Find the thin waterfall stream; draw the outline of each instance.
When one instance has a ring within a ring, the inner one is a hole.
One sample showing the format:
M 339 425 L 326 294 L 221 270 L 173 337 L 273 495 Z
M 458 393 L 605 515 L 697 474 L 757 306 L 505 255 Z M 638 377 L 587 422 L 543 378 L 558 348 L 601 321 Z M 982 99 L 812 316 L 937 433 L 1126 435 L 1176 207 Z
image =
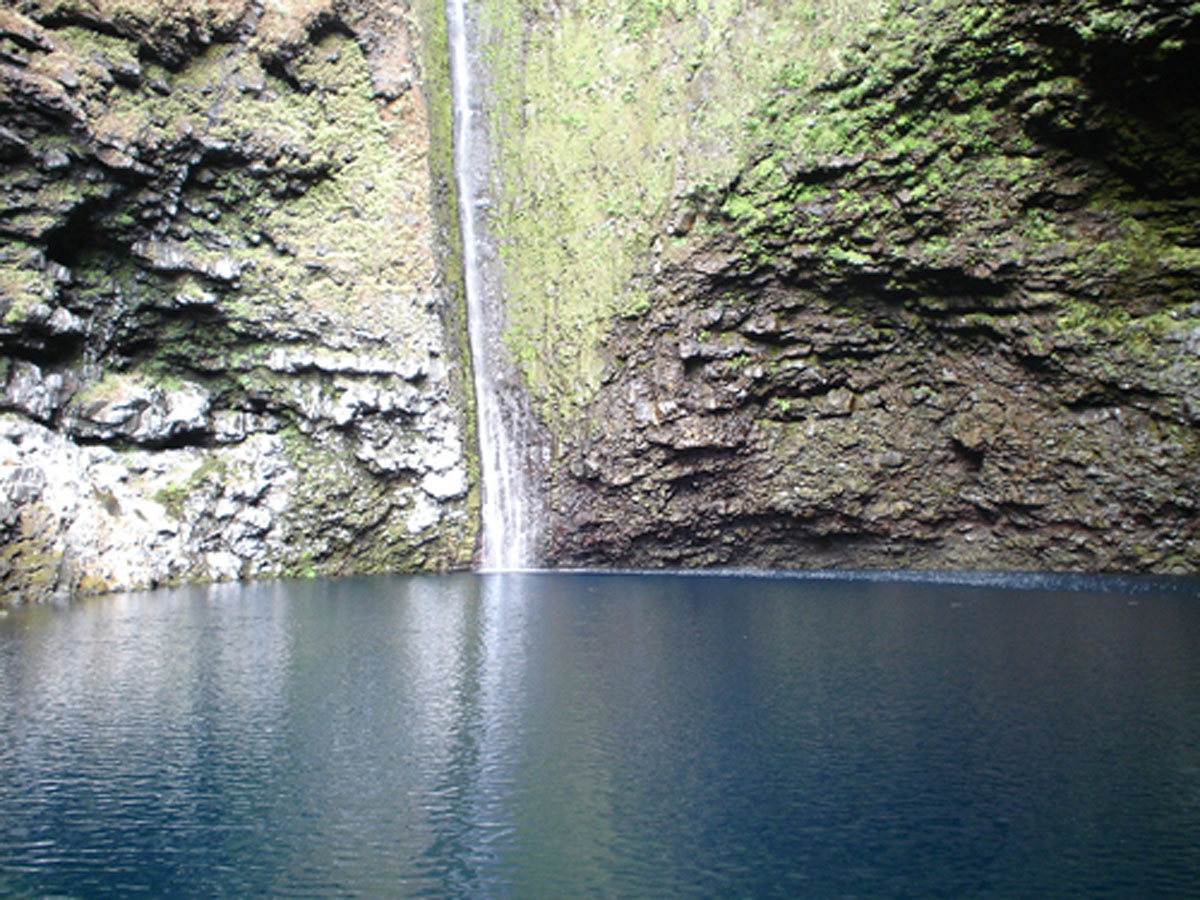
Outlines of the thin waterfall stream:
M 532 416 L 523 404 L 516 372 L 505 359 L 502 342 L 503 308 L 485 273 L 487 243 L 484 224 L 480 220 L 480 209 L 486 207 L 487 156 L 483 124 L 476 116 L 477 95 L 472 70 L 466 0 L 447 0 L 447 22 L 454 114 L 454 166 L 463 256 L 463 277 L 473 371 L 482 490 L 482 534 L 479 567 L 484 570 L 511 570 L 535 567 L 541 511 L 534 487 L 540 442 L 535 439 Z

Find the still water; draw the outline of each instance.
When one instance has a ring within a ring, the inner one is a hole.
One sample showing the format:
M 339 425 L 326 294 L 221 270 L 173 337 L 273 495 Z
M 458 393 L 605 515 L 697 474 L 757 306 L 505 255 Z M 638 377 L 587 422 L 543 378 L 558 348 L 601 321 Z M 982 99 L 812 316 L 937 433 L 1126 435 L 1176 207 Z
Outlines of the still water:
M 1020 588 L 860 579 L 529 574 L 390 578 L 216 586 L 117 596 L 63 607 L 19 610 L 0 620 L 0 897 L 862 898 L 1193 897 L 1200 895 L 1200 598 L 1196 581 L 1031 581 Z

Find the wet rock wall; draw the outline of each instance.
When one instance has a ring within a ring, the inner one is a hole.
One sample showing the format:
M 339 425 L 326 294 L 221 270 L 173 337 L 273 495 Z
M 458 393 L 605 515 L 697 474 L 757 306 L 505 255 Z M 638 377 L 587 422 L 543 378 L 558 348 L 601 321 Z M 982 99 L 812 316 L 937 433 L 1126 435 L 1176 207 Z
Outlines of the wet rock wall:
M 1195 571 L 1200 560 L 1200 216 L 1200 115 L 1196 94 L 1200 6 L 1180 3 L 942 3 L 742 5 L 719 17 L 716 6 L 631 7 L 606 47 L 576 46 L 572 34 L 598 19 L 600 3 L 569 4 L 525 17 L 524 88 L 537 101 L 540 79 L 563 85 L 558 109 L 510 98 L 497 115 L 501 136 L 517 122 L 550 135 L 510 178 L 496 231 L 520 236 L 506 256 L 515 319 L 513 348 L 556 431 L 551 558 L 556 564 L 649 566 L 918 567 L 1060 570 Z M 629 264 L 605 293 L 554 279 L 543 304 L 527 300 L 530 275 L 557 253 L 572 272 Z M 601 152 L 613 122 L 601 114 L 615 89 L 618 103 L 654 99 L 658 132 L 618 131 L 616 157 Z M 537 217 L 559 206 L 590 210 L 598 217 L 540 239 Z M 598 57 L 585 84 L 541 74 L 557 60 L 589 58 Z M 636 42 L 647 73 L 626 86 L 616 69 L 626 40 Z M 610 174 L 610 157 L 648 172 L 630 195 Z M 551 349 L 541 346 L 550 324 L 565 309 L 579 322 Z M 771 54 L 753 75 L 733 63 L 764 48 Z M 555 179 L 583 151 L 569 184 Z M 601 336 L 573 351 L 588 327 Z
M 0 4 L 0 589 L 8 601 L 199 579 L 442 568 L 468 565 L 474 540 L 468 424 L 471 415 L 454 276 L 452 206 L 440 8 L 351 2 L 28 2 Z

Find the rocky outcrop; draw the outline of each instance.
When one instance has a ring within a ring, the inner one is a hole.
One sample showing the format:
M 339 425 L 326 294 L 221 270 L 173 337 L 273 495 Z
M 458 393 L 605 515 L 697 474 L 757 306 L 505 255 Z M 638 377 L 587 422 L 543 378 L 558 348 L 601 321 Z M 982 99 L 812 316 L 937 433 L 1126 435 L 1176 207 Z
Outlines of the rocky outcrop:
M 507 316 L 506 348 L 549 435 L 548 565 L 1016 568 L 1196 572 L 1200 557 L 1200 139 L 1200 6 L 1173 2 L 873 0 L 708 4 L 575 0 L 568 4 L 473 4 L 491 154 L 487 229 Z M 425 0 L 403 6 L 364 0 L 7 0 L 0 10 L 0 587 L 9 599 L 207 578 L 445 568 L 469 564 L 477 526 L 468 368 L 457 282 L 442 8 Z
M 438 8 L 306 0 L 284 3 L 117 0 L 83 3 L 25 1 L 0 7 L 0 483 L 0 589 L 9 600 L 194 579 L 449 567 L 469 564 L 475 529 L 469 498 L 468 401 L 454 279 L 444 276 L 449 245 L 444 75 L 423 75 L 442 54 Z
M 646 296 L 595 311 L 608 319 L 598 385 L 559 419 L 550 557 L 558 564 L 913 567 L 1194 572 L 1200 564 L 1200 118 L 1196 95 L 1200 8 L 1164 3 L 907 3 L 869 24 L 823 74 L 784 72 L 745 121 L 752 148 L 735 175 L 658 198 L 659 233 L 648 236 L 630 283 L 644 286 Z

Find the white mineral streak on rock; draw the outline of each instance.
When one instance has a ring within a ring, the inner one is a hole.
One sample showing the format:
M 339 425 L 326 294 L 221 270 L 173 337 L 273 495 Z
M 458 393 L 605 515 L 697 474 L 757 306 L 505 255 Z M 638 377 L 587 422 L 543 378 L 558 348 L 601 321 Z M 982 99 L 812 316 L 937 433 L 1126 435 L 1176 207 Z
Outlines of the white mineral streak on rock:
M 50 549 L 70 567 L 101 583 L 127 588 L 150 586 L 196 573 L 195 562 L 198 548 L 208 577 L 236 577 L 244 565 L 277 557 L 283 548 L 278 516 L 288 507 L 296 475 L 287 464 L 282 440 L 273 435 L 253 435 L 241 445 L 224 450 L 219 471 L 203 477 L 207 452 L 195 448 L 119 453 L 102 446 L 80 446 L 47 428 L 12 414 L 0 416 L 0 518 L 8 519 L 34 507 L 51 518 L 54 538 Z
M 411 533 L 418 534 L 437 523 L 440 517 L 440 508 L 437 502 L 421 494 L 416 494 L 413 499 L 413 503 L 406 518 L 406 526 Z
M 19 410 L 36 419 L 48 419 L 62 402 L 63 394 L 67 387 L 65 378 L 59 373 L 43 373 L 42 369 L 33 363 L 17 360 L 12 363 L 10 376 L 4 390 L 4 400 L 6 405 Z
M 397 376 L 407 381 L 413 381 L 425 377 L 427 373 L 426 358 L 415 355 L 394 356 L 326 350 L 306 347 L 275 347 L 267 357 L 267 366 L 273 371 L 292 374 L 308 370 L 334 374 Z
M 426 492 L 436 499 L 441 500 L 446 500 L 461 496 L 466 493 L 467 485 L 466 472 L 461 469 L 453 469 L 445 472 L 431 472 L 422 479 L 421 486 Z
M 231 257 L 221 256 L 214 258 L 206 258 L 193 252 L 185 245 L 175 241 L 144 240 L 133 243 L 131 247 L 132 252 L 144 260 L 151 269 L 168 272 L 196 272 L 216 281 L 229 283 L 234 281 L 240 276 L 245 264 Z

